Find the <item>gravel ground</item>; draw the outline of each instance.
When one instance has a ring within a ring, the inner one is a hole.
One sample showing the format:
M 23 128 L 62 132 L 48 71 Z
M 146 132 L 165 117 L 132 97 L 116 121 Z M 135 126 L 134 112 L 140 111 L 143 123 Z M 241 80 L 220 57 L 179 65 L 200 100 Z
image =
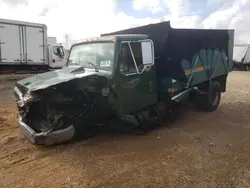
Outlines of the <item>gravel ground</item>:
M 216 112 L 210 113 L 202 113 L 191 109 L 187 112 L 177 121 L 169 126 L 157 129 L 145 136 L 103 134 L 87 140 L 51 147 L 34 146 L 19 134 L 17 122 L 17 111 L 12 96 L 13 80 L 0 78 L 0 187 L 61 187 L 92 187 L 163 187 L 189 188 L 199 187 L 250 187 L 250 105 L 250 72 L 231 72 L 228 81 L 227 92 L 223 94 L 222 101 Z

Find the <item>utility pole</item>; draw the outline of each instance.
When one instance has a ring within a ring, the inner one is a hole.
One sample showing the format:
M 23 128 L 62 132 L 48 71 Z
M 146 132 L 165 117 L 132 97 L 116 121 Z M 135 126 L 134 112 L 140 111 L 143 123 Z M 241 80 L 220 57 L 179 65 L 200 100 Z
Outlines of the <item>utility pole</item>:
M 65 46 L 68 50 L 69 48 L 69 46 L 70 36 L 67 32 L 64 36 L 65 42 Z

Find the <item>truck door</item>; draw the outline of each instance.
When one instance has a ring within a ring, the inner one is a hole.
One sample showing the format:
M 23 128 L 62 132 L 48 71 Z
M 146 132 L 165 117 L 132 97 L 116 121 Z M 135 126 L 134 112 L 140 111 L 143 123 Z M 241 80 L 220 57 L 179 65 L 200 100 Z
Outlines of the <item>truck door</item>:
M 49 62 L 49 66 L 52 68 L 61 68 L 65 65 L 66 61 L 65 56 L 65 51 L 63 47 L 64 46 L 56 45 L 49 45 L 52 47 L 47 49 L 49 49 L 49 52 L 47 53 L 51 54 Z
M 123 115 L 131 113 L 145 108 L 157 102 L 156 80 L 156 76 L 154 64 L 154 55 L 153 44 L 151 40 L 144 40 L 146 41 L 130 42 L 122 42 L 118 59 L 118 76 L 119 74 L 117 93 L 119 99 L 120 105 L 120 114 Z
M 17 25 L 6 24 L 0 23 L 0 63 L 3 64 L 20 64 L 22 57 L 22 53 L 23 55 L 22 49 L 21 36 L 20 27 Z
M 43 28 L 31 27 L 27 26 L 25 27 L 25 31 L 26 41 L 25 39 L 26 45 L 26 59 L 28 64 L 39 65 L 44 65 L 46 61 L 45 55 L 46 53 L 45 49 L 44 32 Z

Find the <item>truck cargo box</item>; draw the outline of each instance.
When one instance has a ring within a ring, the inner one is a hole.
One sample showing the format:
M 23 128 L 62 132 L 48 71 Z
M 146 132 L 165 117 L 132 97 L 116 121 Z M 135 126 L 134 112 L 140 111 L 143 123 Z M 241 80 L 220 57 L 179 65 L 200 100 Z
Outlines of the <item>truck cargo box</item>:
M 195 63 L 194 60 L 194 55 L 204 50 L 206 51 L 211 50 L 218 50 L 226 55 L 227 59 L 223 69 L 227 72 L 216 73 L 216 76 L 220 76 L 217 74 L 224 74 L 232 70 L 232 63 L 233 41 L 233 30 L 216 30 L 194 29 L 175 29 L 171 28 L 169 21 L 155 24 L 151 24 L 144 26 L 123 30 L 105 34 L 100 35 L 102 36 L 122 34 L 144 34 L 148 35 L 150 39 L 154 42 L 155 52 L 155 61 L 157 72 L 157 77 L 163 77 L 166 75 L 174 79 L 182 81 L 187 81 L 188 77 L 185 72 L 188 67 L 183 65 L 183 60 L 187 61 L 191 63 L 189 67 L 193 67 Z M 210 71 L 216 66 L 217 61 L 213 62 L 205 62 L 207 64 L 203 66 L 208 67 L 208 63 L 210 63 Z M 211 72 L 211 76 L 213 76 Z M 202 82 L 205 80 L 201 80 Z
M 43 24 L 31 23 L 19 21 L 0 19 L 0 65 L 46 65 L 46 56 L 47 34 L 47 27 Z
M 57 38 L 55 37 L 47 37 L 47 44 L 57 44 Z

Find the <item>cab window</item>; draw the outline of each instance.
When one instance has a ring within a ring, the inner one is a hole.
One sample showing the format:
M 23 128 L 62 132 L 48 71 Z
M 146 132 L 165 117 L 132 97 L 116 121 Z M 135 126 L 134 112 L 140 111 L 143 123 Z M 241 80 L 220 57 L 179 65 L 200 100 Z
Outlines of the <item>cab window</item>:
M 64 56 L 64 54 L 63 47 L 61 46 L 54 46 L 53 49 L 53 53 L 58 56 Z
M 143 68 L 143 63 L 142 54 L 141 43 L 139 42 L 132 42 L 130 43 L 131 49 L 130 51 L 129 44 L 127 43 L 122 43 L 121 49 L 120 64 L 120 72 L 123 74 L 130 74 L 141 72 Z M 134 60 L 133 58 L 134 55 Z M 138 68 L 138 72 L 137 71 Z

